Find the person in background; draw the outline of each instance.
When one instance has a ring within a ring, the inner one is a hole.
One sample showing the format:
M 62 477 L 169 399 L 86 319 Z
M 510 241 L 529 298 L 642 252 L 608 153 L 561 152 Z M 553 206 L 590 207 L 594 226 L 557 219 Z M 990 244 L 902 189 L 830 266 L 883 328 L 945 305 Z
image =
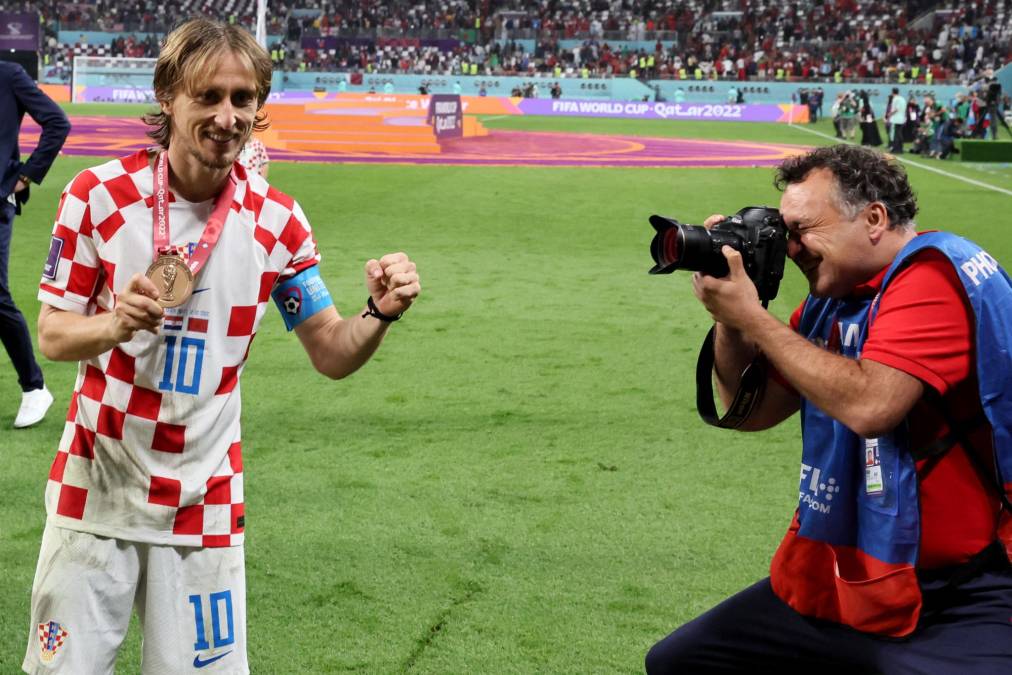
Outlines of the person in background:
M 949 116 L 940 127 L 937 136 L 936 152 L 933 156 L 939 159 L 946 159 L 953 154 L 958 154 L 959 150 L 955 146 L 957 140 L 963 136 L 963 120 L 955 116 Z
M 882 141 L 873 109 L 866 91 L 862 90 L 859 95 L 860 101 L 859 115 L 861 132 L 861 145 L 866 146 L 877 147 L 882 145 Z
M 924 105 L 922 109 L 918 126 L 910 151 L 913 154 L 919 154 L 923 156 L 927 156 L 932 152 L 935 136 L 935 122 L 936 110 L 932 97 L 926 96 L 924 100 Z
M 997 140 L 999 125 L 1008 128 L 1001 113 L 1002 95 L 1002 87 L 995 74 L 993 67 L 989 65 L 985 69 L 983 75 L 978 81 L 980 97 L 983 101 L 983 115 L 987 120 L 987 127 L 990 131 L 991 141 Z M 981 133 L 981 138 L 985 138 L 985 133 Z
M 841 127 L 841 105 L 846 95 L 846 92 L 839 92 L 831 106 L 831 118 L 833 123 L 835 135 L 836 138 L 840 139 L 844 138 Z
M 255 136 L 251 136 L 244 146 L 237 159 L 237 160 L 247 171 L 257 173 L 265 179 L 268 177 L 269 167 L 269 158 L 266 147 L 262 141 Z
M 29 199 L 32 185 L 41 183 L 58 155 L 71 128 L 68 119 L 59 106 L 43 93 L 20 65 L 0 61 L 0 164 L 3 168 L 0 174 L 0 338 L 14 366 L 22 393 L 21 403 L 13 424 L 16 429 L 28 427 L 41 422 L 53 402 L 53 396 L 45 385 L 43 374 L 34 354 L 31 335 L 24 317 L 14 302 L 10 288 L 8 265 L 14 220 Z M 22 163 L 19 141 L 21 123 L 26 112 L 43 129 L 37 146 L 28 159 Z M 51 258 L 46 266 L 54 264 Z
M 921 107 L 917 102 L 915 98 L 911 97 L 907 104 L 907 118 L 903 130 L 903 139 L 905 143 L 910 143 L 914 141 L 917 135 L 922 113 Z
M 856 132 L 859 124 L 860 104 L 858 100 L 852 92 L 847 91 L 839 105 L 839 120 L 842 138 L 853 141 L 856 137 Z
M 810 115 L 809 123 L 816 123 L 821 115 L 823 99 L 823 92 L 821 88 L 817 88 L 809 91 L 808 98 L 808 104 Z
M 907 119 L 907 101 L 900 93 L 898 88 L 894 87 L 888 103 L 885 118 L 887 125 L 887 132 L 890 143 L 889 148 L 893 154 L 903 154 L 903 132 Z

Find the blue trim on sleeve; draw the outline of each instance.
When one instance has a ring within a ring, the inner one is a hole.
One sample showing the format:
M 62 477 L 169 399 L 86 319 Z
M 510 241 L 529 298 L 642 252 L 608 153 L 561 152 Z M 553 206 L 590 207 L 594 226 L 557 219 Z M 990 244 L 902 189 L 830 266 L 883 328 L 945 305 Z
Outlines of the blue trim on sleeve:
M 318 267 L 314 265 L 306 269 L 278 285 L 271 294 L 284 320 L 287 330 L 290 331 L 315 314 L 334 305 L 332 298 L 319 273 Z

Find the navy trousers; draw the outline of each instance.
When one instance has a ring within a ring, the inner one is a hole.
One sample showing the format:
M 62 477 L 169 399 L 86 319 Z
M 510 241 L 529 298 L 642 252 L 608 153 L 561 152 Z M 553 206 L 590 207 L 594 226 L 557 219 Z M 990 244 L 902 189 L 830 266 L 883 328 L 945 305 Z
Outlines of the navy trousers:
M 645 658 L 648 675 L 738 673 L 781 675 L 864 675 L 993 675 L 1012 672 L 1012 571 L 1005 569 L 986 571 L 955 587 L 939 585 L 935 591 L 926 583 L 924 609 L 916 632 L 903 639 L 890 639 L 862 633 L 839 624 L 803 617 L 781 601 L 773 592 L 768 577 L 684 625 L 655 645 Z
M 27 391 L 42 388 L 44 383 L 41 370 L 34 356 L 31 337 L 24 317 L 15 304 L 10 292 L 8 272 L 9 257 L 15 211 L 15 206 L 4 198 L 0 202 L 0 339 L 14 365 L 22 391 Z

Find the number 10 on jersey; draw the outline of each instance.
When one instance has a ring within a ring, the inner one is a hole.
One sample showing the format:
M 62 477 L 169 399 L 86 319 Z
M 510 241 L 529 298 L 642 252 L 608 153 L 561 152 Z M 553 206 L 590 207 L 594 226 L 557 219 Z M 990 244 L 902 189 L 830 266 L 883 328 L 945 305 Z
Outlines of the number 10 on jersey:
M 157 384 L 161 391 L 174 391 L 187 394 L 195 395 L 199 393 L 200 382 L 205 343 L 204 339 L 187 336 L 165 335 L 166 351 L 165 364 L 161 381 Z

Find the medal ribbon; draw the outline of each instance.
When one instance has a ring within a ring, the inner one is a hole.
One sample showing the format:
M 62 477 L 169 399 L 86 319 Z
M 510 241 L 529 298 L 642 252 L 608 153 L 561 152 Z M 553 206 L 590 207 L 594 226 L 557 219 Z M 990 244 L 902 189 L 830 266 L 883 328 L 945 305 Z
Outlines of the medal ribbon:
M 229 179 L 216 199 L 211 215 L 204 229 L 198 244 L 186 262 L 187 266 L 195 277 L 206 262 L 218 241 L 230 208 L 236 188 L 235 179 L 230 172 Z M 166 151 L 162 151 L 157 158 L 154 182 L 155 194 L 155 207 L 153 211 L 153 231 L 154 259 L 171 251 L 169 223 L 168 194 L 168 160 Z

